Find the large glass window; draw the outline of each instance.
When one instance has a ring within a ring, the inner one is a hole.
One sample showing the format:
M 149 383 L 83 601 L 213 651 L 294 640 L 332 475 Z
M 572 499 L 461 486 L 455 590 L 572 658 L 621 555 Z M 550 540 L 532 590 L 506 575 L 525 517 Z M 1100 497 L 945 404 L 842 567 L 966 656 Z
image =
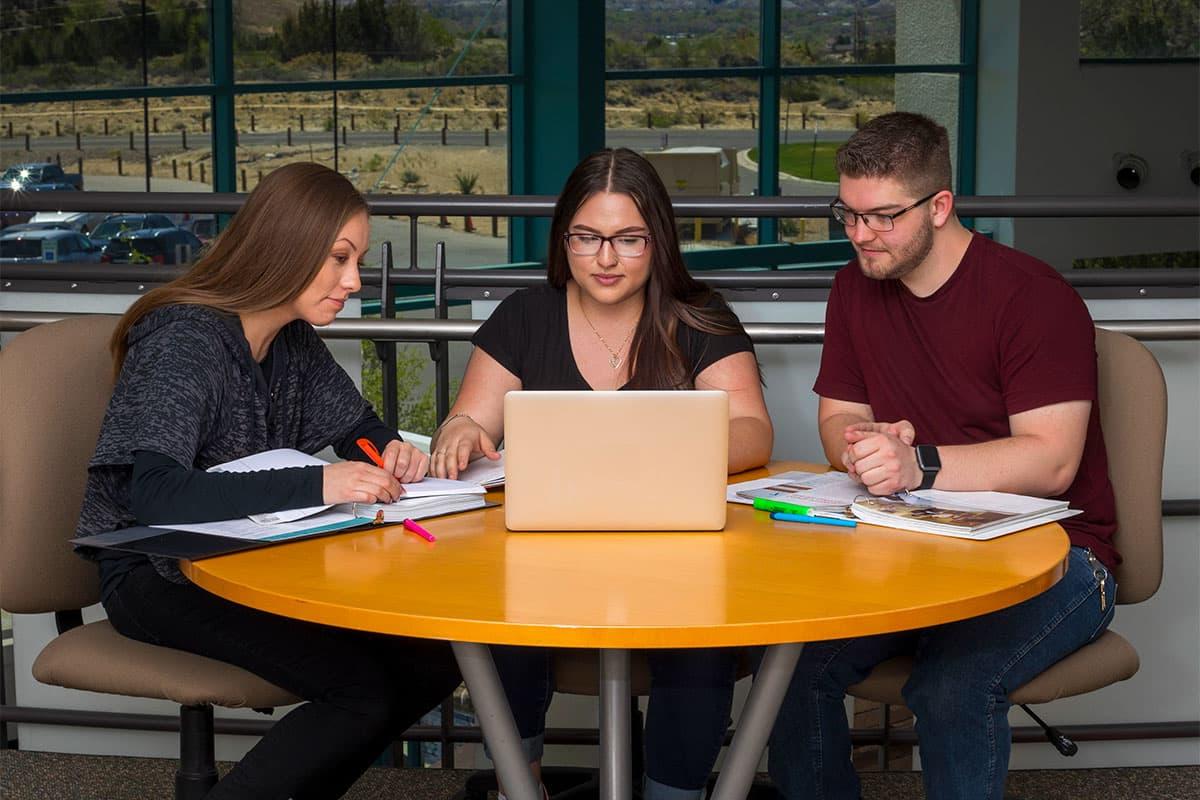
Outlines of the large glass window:
M 628 3 L 621 0 L 606 0 L 606 62 L 609 69 L 658 69 L 753 66 L 759 64 L 759 3 L 661 2 Z
M 896 4 L 889 2 L 866 3 L 841 0 L 815 0 L 802 4 L 783 4 L 781 10 L 781 60 L 786 65 L 819 64 L 894 64 L 897 18 Z
M 1200 54 L 1200 0 L 1080 0 L 1080 58 L 1085 59 L 1119 59 L 1124 60 L 1197 58 Z
M 606 86 L 606 145 L 613 147 L 627 147 L 643 153 L 653 164 L 673 197 L 751 195 L 757 184 L 757 166 L 746 156 L 757 140 L 758 81 L 738 78 L 715 79 L 698 77 L 685 79 L 610 80 Z M 681 243 L 685 250 L 728 246 L 753 242 L 755 221 L 732 218 L 687 218 L 678 220 Z
M 112 4 L 93 0 L 67 0 L 63 2 L 26 3 L 7 2 L 0 4 L 0 69 L 5 91 L 41 91 L 51 89 L 81 89 L 120 86 L 137 86 L 143 83 L 142 60 L 143 20 L 139 4 L 130 3 Z
M 951 164 L 958 164 L 959 94 L 959 76 L 936 73 L 906 73 L 897 75 L 845 76 L 787 80 L 782 95 L 808 98 L 826 92 L 845 99 L 845 108 L 830 110 L 827 104 L 800 102 L 782 104 L 779 151 L 780 195 L 833 197 L 837 193 L 838 177 L 835 162 L 836 151 L 862 124 L 879 115 L 897 110 L 924 113 L 946 127 L 950 136 Z M 840 226 L 828 219 L 780 219 L 779 236 L 782 241 L 804 242 L 844 238 Z M 753 161 L 759 161 L 756 148 L 748 154 Z

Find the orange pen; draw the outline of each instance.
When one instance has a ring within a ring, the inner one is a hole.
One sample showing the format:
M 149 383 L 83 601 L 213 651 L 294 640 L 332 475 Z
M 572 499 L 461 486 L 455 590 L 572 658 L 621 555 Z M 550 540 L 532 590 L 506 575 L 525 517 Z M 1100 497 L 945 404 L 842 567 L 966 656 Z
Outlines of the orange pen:
M 386 470 L 382 456 L 374 444 L 368 439 L 364 437 L 356 440 L 356 444 L 371 460 L 378 467 Z M 406 492 L 401 484 L 401 495 Z
M 382 469 L 385 469 L 384 461 L 380 453 L 374 444 L 367 438 L 363 437 L 356 440 L 357 445 L 371 460 L 374 464 Z

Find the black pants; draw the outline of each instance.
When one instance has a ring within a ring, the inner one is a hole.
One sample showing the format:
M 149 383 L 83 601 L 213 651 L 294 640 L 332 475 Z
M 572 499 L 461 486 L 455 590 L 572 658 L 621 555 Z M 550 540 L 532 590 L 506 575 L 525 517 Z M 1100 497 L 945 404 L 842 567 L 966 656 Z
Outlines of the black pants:
M 215 800 L 233 798 L 314 800 L 341 797 L 393 738 L 458 687 L 460 676 L 450 648 L 447 643 L 357 632 L 285 618 L 237 605 L 190 584 L 182 585 L 165 580 L 148 563 L 126 575 L 104 603 L 111 624 L 123 635 L 142 641 L 183 650 L 237 665 L 308 701 L 278 721 L 265 736 L 206 797 Z

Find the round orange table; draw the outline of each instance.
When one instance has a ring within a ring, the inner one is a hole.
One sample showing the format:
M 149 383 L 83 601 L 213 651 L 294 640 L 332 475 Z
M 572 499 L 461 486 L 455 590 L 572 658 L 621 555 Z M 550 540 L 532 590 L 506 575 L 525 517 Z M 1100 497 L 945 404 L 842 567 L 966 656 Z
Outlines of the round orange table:
M 972 617 L 1014 605 L 1051 587 L 1064 573 L 1069 542 L 1056 523 L 981 542 L 862 525 L 850 528 L 778 522 L 746 505 L 731 504 L 723 533 L 508 533 L 502 507 L 427 520 L 438 541 L 432 544 L 396 526 L 307 540 L 182 564 L 183 572 L 199 586 L 235 602 L 281 615 L 348 628 L 452 641 L 502 778 L 511 797 L 536 796 L 486 644 L 601 648 L 601 777 L 608 796 L 623 797 L 628 776 L 629 649 L 770 645 L 758 673 L 713 797 L 744 797 L 803 642 L 912 629 Z M 790 470 L 824 471 L 826 467 L 791 461 L 730 477 L 733 483 Z

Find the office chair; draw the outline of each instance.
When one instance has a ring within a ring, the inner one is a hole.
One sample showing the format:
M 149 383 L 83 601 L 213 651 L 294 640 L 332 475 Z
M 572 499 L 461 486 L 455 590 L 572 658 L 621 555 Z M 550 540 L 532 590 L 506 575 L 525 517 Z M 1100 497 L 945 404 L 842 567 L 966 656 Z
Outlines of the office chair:
M 1161 499 L 1167 413 L 1166 387 L 1160 366 L 1148 349 L 1129 336 L 1096 328 L 1101 425 L 1109 459 L 1109 473 L 1115 495 L 1117 522 L 1114 543 L 1124 560 L 1114 571 L 1118 584 L 1117 604 L 1131 604 L 1145 601 L 1157 591 L 1163 573 Z M 1011 702 L 1022 707 L 1046 733 L 1048 739 L 1063 756 L 1074 756 L 1078 746 L 1055 728 L 1044 723 L 1028 706 L 1093 691 L 1133 676 L 1140 666 L 1137 652 L 1127 640 L 1108 629 L 1100 637 L 1061 660 L 1010 695 Z M 847 689 L 855 697 L 895 705 L 905 705 L 900 691 L 911 671 L 912 658 L 902 656 L 879 664 L 865 680 Z
M 0 606 L 13 613 L 54 613 L 59 633 L 39 654 L 31 670 L 41 683 L 88 691 L 167 700 L 180 704 L 180 765 L 176 774 L 175 797 L 179 800 L 199 799 L 218 781 L 214 760 L 213 705 L 264 709 L 295 704 L 301 700 L 244 670 L 212 659 L 128 639 L 115 631 L 106 620 L 83 624 L 81 609 L 99 602 L 98 568 L 75 554 L 67 539 L 74 537 L 90 460 L 112 388 L 112 363 L 107 346 L 117 318 L 92 315 L 39 326 L 17 336 L 0 353 L 0 552 Z

